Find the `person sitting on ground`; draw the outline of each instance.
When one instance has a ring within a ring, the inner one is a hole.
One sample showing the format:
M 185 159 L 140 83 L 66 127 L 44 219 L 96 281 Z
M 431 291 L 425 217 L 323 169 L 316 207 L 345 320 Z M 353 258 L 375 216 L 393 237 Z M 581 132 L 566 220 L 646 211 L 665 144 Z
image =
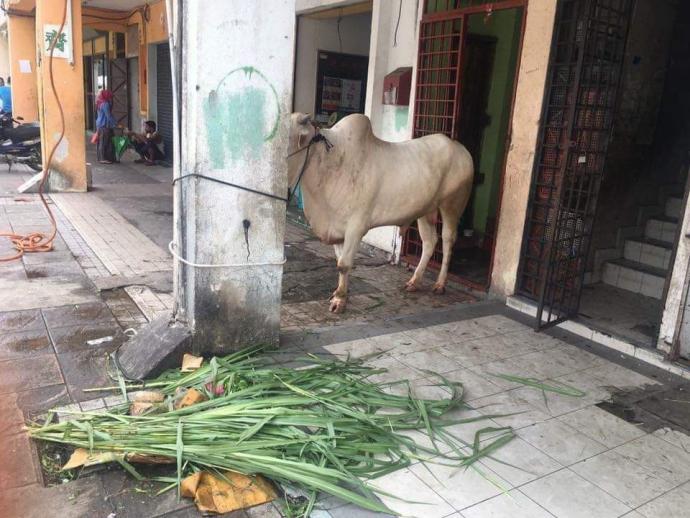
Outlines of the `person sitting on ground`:
M 98 159 L 101 164 L 112 164 L 115 160 L 115 152 L 112 140 L 113 134 L 113 128 L 117 125 L 112 114 L 113 93 L 109 90 L 103 88 L 98 95 L 96 102 L 97 117 L 96 122 L 96 127 L 98 135 L 97 148 L 97 155 Z
M 150 166 L 155 164 L 157 160 L 161 160 L 165 157 L 158 146 L 162 141 L 162 136 L 157 132 L 156 125 L 154 121 L 149 120 L 144 123 L 144 133 L 127 132 L 130 139 L 135 150 L 142 158 L 135 160 L 135 163 L 144 163 Z

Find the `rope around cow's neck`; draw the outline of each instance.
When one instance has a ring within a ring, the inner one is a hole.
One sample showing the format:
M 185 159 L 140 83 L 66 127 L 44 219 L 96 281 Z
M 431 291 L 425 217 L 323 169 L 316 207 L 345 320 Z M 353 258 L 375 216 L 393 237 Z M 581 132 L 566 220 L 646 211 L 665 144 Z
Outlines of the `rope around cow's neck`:
M 301 151 L 306 150 L 305 160 L 304 161 L 296 182 L 293 188 L 289 190 L 287 201 L 288 205 L 294 195 L 306 170 L 310 154 L 310 149 L 313 144 L 320 141 L 324 142 L 326 147 L 326 151 L 329 152 L 333 145 L 324 135 L 319 132 L 317 132 L 310 140 L 308 145 L 299 149 L 288 155 L 288 159 Z
M 309 158 L 311 146 L 316 142 L 322 141 L 325 143 L 327 153 L 333 147 L 332 143 L 323 135 L 317 132 L 312 138 L 307 146 L 300 148 L 287 156 L 289 158 L 301 152 L 306 150 L 306 156 L 296 183 L 292 189 L 288 187 L 288 196 L 284 197 L 240 185 L 220 179 L 197 173 L 193 173 L 185 174 L 173 179 L 172 183 L 173 185 L 179 181 L 186 178 L 194 177 L 203 179 L 218 183 L 263 196 L 285 202 L 287 205 L 290 202 L 306 170 Z

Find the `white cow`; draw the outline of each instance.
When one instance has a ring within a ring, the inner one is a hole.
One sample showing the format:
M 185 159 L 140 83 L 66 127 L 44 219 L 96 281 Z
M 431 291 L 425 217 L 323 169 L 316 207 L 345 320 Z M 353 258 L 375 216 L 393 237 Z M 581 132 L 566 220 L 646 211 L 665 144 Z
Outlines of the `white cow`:
M 385 142 L 373 135 L 369 118 L 359 113 L 345 117 L 330 129 L 316 129 L 307 114 L 295 113 L 291 116 L 289 145 L 288 174 L 290 185 L 294 186 L 302 172 L 300 183 L 302 189 L 305 215 L 313 231 L 322 242 L 334 245 L 339 275 L 338 286 L 331 298 L 330 311 L 338 313 L 344 311 L 347 301 L 348 279 L 361 238 L 372 228 L 393 225 L 405 228 L 416 219 L 423 244 L 420 262 L 406 286 L 407 291 L 416 291 L 438 240 L 435 223 L 439 211 L 442 217 L 443 261 L 433 292 L 444 293 L 452 249 L 457 236 L 458 221 L 466 206 L 473 185 L 473 162 L 467 148 L 440 133 L 400 143 Z M 316 133 L 321 133 L 332 146 L 316 141 L 309 145 Z M 304 164 L 308 146 L 309 158 Z

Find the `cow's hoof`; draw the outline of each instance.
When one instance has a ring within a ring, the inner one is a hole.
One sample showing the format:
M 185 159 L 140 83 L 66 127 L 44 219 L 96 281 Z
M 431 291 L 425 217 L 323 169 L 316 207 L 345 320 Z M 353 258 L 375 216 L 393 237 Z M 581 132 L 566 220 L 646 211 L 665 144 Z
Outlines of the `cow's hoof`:
M 405 290 L 408 292 L 414 292 L 418 291 L 418 288 L 415 282 L 411 281 L 408 281 L 405 286 Z
M 345 310 L 346 304 L 346 299 L 334 296 L 331 300 L 330 307 L 330 312 L 336 314 L 341 313 Z
M 433 293 L 437 295 L 442 295 L 444 294 L 446 290 L 444 285 L 439 284 L 435 284 L 433 288 Z

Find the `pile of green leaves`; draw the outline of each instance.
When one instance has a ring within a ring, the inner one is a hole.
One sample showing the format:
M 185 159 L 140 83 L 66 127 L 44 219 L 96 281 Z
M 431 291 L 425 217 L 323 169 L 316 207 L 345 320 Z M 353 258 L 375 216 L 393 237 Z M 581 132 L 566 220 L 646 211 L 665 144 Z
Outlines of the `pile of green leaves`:
M 390 512 L 375 496 L 376 491 L 366 481 L 400 469 L 421 458 L 465 468 L 513 438 L 511 428 L 486 427 L 478 431 L 472 444 L 468 444 L 449 431 L 447 427 L 465 424 L 489 417 L 455 419 L 447 418 L 450 412 L 464 408 L 461 384 L 431 373 L 426 373 L 447 396 L 441 399 L 418 399 L 405 381 L 381 383 L 375 379 L 386 370 L 367 366 L 364 360 L 333 360 L 311 355 L 302 369 L 271 364 L 258 346 L 223 357 L 215 357 L 194 372 L 169 371 L 145 384 L 145 389 L 158 389 L 168 396 L 164 408 L 154 413 L 137 416 L 128 415 L 128 405 L 124 404 L 105 413 L 80 413 L 76 420 L 30 425 L 30 433 L 34 438 L 81 447 L 100 452 L 164 456 L 175 460 L 177 473 L 169 479 L 173 487 L 190 472 L 203 469 L 214 471 L 231 470 L 245 474 L 260 474 L 279 482 L 307 490 L 310 497 L 307 514 L 319 492 L 325 492 L 373 511 Z M 182 389 L 193 388 L 205 393 L 209 400 L 181 409 L 175 410 L 172 403 Z M 428 436 L 423 445 L 415 442 L 413 430 Z M 142 387 L 123 383 L 119 387 L 126 392 Z M 135 470 L 118 455 L 127 469 L 135 475 Z

